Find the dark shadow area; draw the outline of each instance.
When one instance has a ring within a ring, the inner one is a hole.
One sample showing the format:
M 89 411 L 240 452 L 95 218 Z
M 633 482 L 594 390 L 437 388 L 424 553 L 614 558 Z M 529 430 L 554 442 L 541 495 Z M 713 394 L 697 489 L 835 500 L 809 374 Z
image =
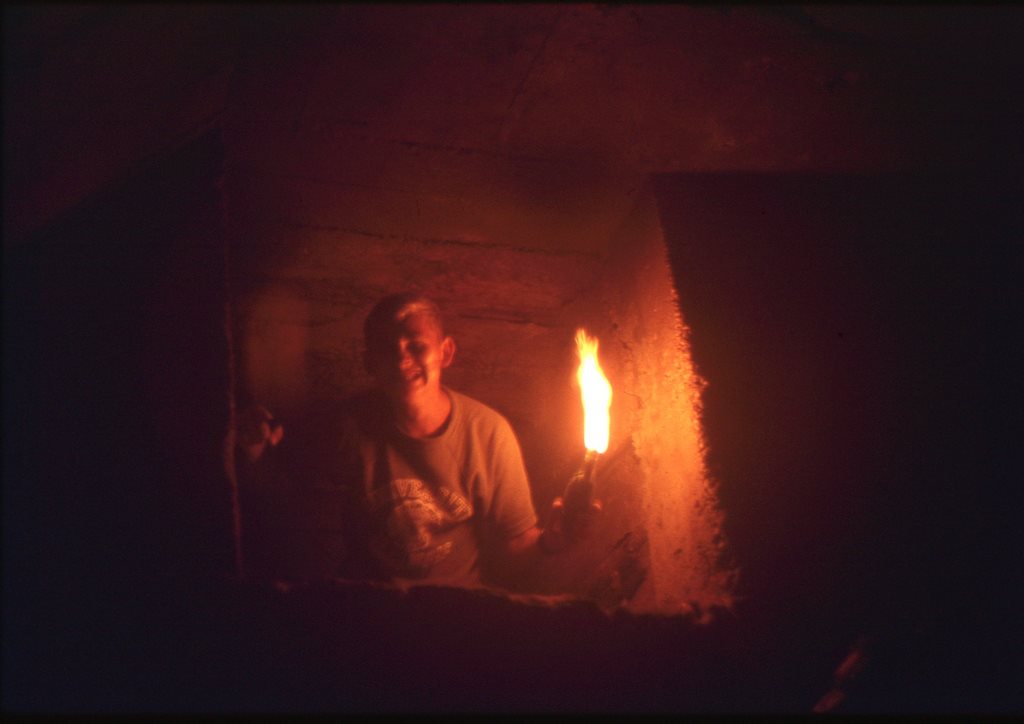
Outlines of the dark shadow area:
M 1021 190 L 1019 175 L 991 171 L 954 174 L 830 175 L 683 175 L 659 177 L 659 196 L 683 314 L 691 329 L 693 360 L 709 384 L 703 397 L 710 472 L 719 481 L 728 537 L 743 573 L 740 594 L 756 631 L 780 641 L 778 675 L 803 652 L 865 636 L 873 653 L 848 707 L 855 710 L 974 712 L 1019 710 L 1022 704 L 1013 661 L 1020 630 L 1014 603 L 1020 588 L 1011 575 L 1019 558 L 1019 509 L 1020 355 Z
M 224 260 L 217 187 L 223 153 L 218 133 L 210 135 L 141 168 L 99 198 L 93 198 L 34 238 L 7 251 L 4 267 L 4 708 L 62 710 L 146 707 L 154 682 L 140 663 L 150 634 L 176 614 L 171 603 L 176 594 L 231 571 L 230 492 L 223 473 L 220 450 L 228 422 L 227 351 L 223 320 Z

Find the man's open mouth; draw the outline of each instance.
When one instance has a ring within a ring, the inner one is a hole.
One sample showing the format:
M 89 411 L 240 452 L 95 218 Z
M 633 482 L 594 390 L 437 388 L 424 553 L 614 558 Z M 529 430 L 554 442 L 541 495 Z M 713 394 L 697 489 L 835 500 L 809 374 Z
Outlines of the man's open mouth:
M 415 370 L 417 371 L 400 372 L 399 379 L 405 384 L 411 384 L 421 380 L 424 376 L 421 371 Z

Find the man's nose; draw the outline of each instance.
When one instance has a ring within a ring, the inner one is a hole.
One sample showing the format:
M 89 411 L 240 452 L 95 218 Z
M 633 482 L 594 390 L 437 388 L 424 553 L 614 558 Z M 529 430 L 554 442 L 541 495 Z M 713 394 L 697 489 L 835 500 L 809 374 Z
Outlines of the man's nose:
M 399 367 L 403 368 L 413 363 L 413 358 L 406 343 L 399 343 L 395 352 L 395 359 Z

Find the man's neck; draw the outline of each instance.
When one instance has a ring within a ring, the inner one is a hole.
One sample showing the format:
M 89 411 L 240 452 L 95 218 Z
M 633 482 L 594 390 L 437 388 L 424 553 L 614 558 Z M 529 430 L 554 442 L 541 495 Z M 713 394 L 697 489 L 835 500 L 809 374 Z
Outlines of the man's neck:
M 439 433 L 444 426 L 451 412 L 452 404 L 448 394 L 443 388 L 429 391 L 425 391 L 423 395 L 409 400 L 393 401 L 393 408 L 396 425 L 401 432 L 410 437 L 417 439 L 423 439 L 431 437 Z

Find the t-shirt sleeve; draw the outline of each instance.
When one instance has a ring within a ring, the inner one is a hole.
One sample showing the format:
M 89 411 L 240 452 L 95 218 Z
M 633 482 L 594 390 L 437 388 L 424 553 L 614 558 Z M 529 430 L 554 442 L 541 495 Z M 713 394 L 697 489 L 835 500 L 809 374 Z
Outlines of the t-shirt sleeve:
M 490 518 L 498 535 L 505 539 L 515 537 L 537 524 L 538 520 L 533 503 L 528 479 L 520 448 L 514 432 L 508 422 L 502 419 L 496 426 L 491 443 L 492 482 L 493 488 Z

